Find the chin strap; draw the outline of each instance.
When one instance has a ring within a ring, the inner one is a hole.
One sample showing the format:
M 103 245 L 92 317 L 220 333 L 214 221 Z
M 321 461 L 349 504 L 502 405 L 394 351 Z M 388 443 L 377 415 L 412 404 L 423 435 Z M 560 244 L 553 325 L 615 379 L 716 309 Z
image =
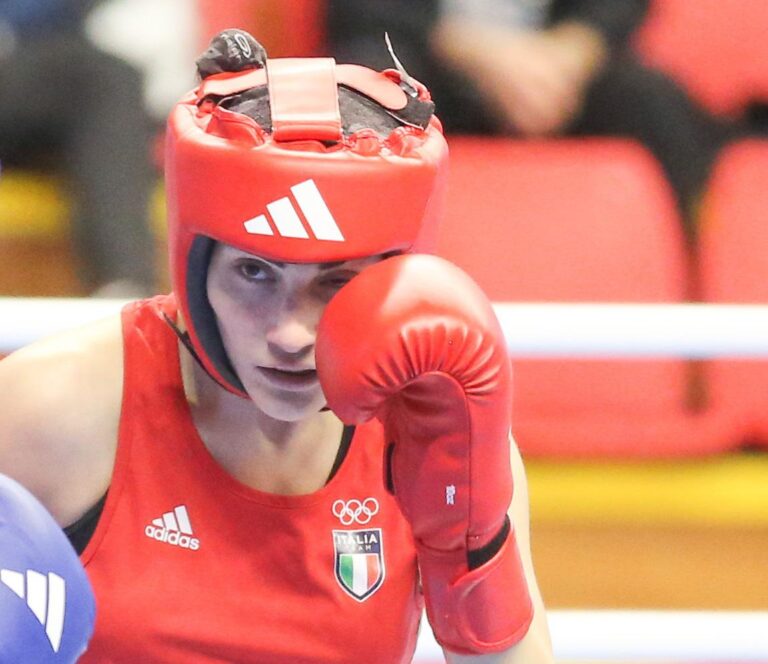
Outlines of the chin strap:
M 206 368 L 193 346 L 189 336 L 189 333 L 181 330 L 173 320 L 165 313 L 162 314 L 165 321 L 170 327 L 181 342 L 197 363 L 205 372 L 210 377 L 215 381 L 216 380 Z

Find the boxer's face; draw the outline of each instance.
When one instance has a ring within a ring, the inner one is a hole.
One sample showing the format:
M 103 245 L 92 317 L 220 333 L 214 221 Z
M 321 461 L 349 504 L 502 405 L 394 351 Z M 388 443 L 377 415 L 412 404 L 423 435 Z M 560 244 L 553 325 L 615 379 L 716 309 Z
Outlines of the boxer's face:
M 317 325 L 326 305 L 337 291 L 369 264 L 379 261 L 379 257 L 352 260 L 341 263 L 277 263 L 260 258 L 226 245 L 218 244 L 214 250 L 209 269 L 207 285 L 209 301 L 216 315 L 219 328 L 228 357 L 247 392 L 258 408 L 271 417 L 285 421 L 296 421 L 316 412 L 326 404 L 317 379 L 314 354 Z

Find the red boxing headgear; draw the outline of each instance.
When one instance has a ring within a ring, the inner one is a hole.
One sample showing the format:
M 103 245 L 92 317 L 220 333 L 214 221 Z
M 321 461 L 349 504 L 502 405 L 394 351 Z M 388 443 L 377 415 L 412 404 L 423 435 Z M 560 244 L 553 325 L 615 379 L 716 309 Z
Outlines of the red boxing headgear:
M 430 100 L 426 88 L 396 71 L 377 72 L 356 65 L 338 65 L 330 58 L 266 60 L 266 68 L 211 75 L 173 109 L 168 122 L 166 162 L 171 280 L 187 329 L 189 342 L 200 363 L 222 386 L 245 397 L 244 389 L 226 357 L 206 292 L 207 264 L 216 241 L 268 259 L 285 262 L 333 262 L 392 252 L 433 252 L 447 172 L 447 146 L 438 120 L 429 113 L 421 126 L 403 119 L 407 105 Z M 387 137 L 370 128 L 344 130 L 339 105 L 339 86 L 352 90 L 378 111 L 399 120 Z M 219 101 L 253 89 L 268 90 L 271 131 L 248 116 L 226 109 Z

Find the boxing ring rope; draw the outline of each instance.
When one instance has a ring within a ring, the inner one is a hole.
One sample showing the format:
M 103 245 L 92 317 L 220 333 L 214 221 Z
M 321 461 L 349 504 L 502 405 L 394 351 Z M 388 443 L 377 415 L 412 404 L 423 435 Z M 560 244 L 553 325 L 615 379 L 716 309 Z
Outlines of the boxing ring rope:
M 768 661 L 768 612 L 670 611 L 624 610 L 548 610 L 548 619 L 555 657 L 561 664 L 567 661 L 594 662 L 658 662 L 673 663 L 701 662 L 730 664 Z M 431 664 L 443 661 L 442 652 L 434 639 L 428 626 L 423 624 L 413 664 Z
M 504 330 L 510 354 L 528 357 L 680 357 L 697 358 L 720 357 L 768 357 L 768 305 L 684 304 L 497 303 L 494 307 Z M 0 353 L 6 353 L 46 335 L 82 324 L 117 312 L 124 302 L 117 300 L 62 298 L 0 298 Z
M 512 356 L 601 358 L 628 357 L 749 358 L 768 357 L 768 305 L 660 304 L 614 304 L 498 303 L 494 305 Z M 768 612 L 604 610 L 550 610 L 548 616 L 556 658 L 563 661 L 624 662 L 768 662 Z M 116 300 L 42 298 L 0 298 L 0 353 L 8 353 L 39 338 L 116 313 L 125 302 Z M 426 624 L 421 633 L 414 664 L 443 662 L 441 652 Z

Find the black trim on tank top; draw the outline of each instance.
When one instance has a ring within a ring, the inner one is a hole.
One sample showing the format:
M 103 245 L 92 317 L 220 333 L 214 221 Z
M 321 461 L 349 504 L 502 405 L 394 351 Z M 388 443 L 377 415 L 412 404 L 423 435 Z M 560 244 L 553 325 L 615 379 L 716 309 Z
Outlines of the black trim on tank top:
M 165 321 L 171 328 L 182 343 L 198 364 L 208 373 L 193 346 L 188 332 L 181 330 L 176 324 L 167 314 L 163 312 L 163 317 Z
M 98 502 L 91 507 L 85 514 L 76 521 L 63 529 L 65 534 L 76 551 L 80 555 L 84 551 L 93 535 L 104 507 L 107 496 L 106 492 Z
M 65 534 L 79 556 L 85 550 L 93 535 L 100 519 L 108 495 L 106 492 L 85 514 L 72 524 L 63 528 Z M 348 453 L 355 430 L 355 426 L 345 426 L 342 435 L 338 451 L 327 481 L 331 480 L 338 471 Z
M 335 476 L 342 464 L 348 453 L 355 430 L 355 426 L 351 426 L 345 425 L 343 431 L 338 451 L 332 467 L 326 482 L 326 485 Z

